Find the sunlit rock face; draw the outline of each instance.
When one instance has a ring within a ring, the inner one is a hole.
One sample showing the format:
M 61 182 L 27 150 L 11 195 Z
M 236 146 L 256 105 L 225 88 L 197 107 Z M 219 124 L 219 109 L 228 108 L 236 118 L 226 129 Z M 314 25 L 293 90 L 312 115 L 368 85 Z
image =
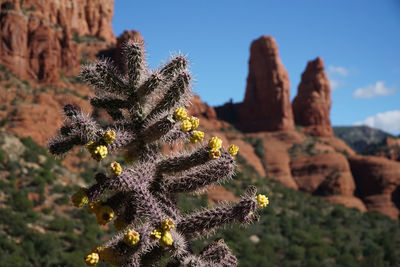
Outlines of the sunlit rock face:
M 333 136 L 333 132 L 330 120 L 330 109 L 332 104 L 331 97 L 331 89 L 329 81 L 324 69 L 324 64 L 322 59 L 319 57 L 314 60 L 308 62 L 307 66 L 301 77 L 301 81 L 298 87 L 298 93 L 292 104 L 295 122 L 298 125 L 305 126 L 304 130 L 309 133 L 316 136 L 324 136 L 326 137 Z
M 249 69 L 245 98 L 239 109 L 239 124 L 242 131 L 251 132 L 286 130 L 293 130 L 294 126 L 293 115 L 290 100 L 290 85 L 288 73 L 281 61 L 279 57 L 278 47 L 273 37 L 265 35 L 252 42 L 250 50 Z

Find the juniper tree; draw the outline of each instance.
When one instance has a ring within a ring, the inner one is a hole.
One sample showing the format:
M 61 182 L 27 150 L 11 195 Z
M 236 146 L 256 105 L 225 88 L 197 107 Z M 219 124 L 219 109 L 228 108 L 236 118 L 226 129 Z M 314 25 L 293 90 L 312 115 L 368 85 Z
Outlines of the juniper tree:
M 250 187 L 238 203 L 224 205 L 190 214 L 182 214 L 177 206 L 176 197 L 178 193 L 190 193 L 197 192 L 214 183 L 222 182 L 233 175 L 235 171 L 234 157 L 239 149 L 234 144 L 224 149 L 221 139 L 213 137 L 207 142 L 203 141 L 205 134 L 197 129 L 200 119 L 188 116 L 185 108 L 189 103 L 191 96 L 191 77 L 187 69 L 188 61 L 183 55 L 177 55 L 158 70 L 149 70 L 146 65 L 143 44 L 129 42 L 124 45 L 123 54 L 127 72 L 121 73 L 107 60 L 99 60 L 82 68 L 80 76 L 95 89 L 95 96 L 89 100 L 94 108 L 103 108 L 112 118 L 107 124 L 100 123 L 92 116 L 86 114 L 77 106 L 68 104 L 64 108 L 66 119 L 57 136 L 50 140 L 48 144 L 49 151 L 55 155 L 63 155 L 75 146 L 85 146 L 95 161 L 101 162 L 108 154 L 123 153 L 125 163 L 112 162 L 107 173 L 97 173 L 91 186 L 82 188 L 71 197 L 73 204 L 78 207 L 88 204 L 88 210 L 96 215 L 97 221 L 101 226 L 112 222 L 118 231 L 109 241 L 88 251 L 84 259 L 87 265 L 94 266 L 100 261 L 106 261 L 119 266 L 151 266 L 166 256 L 170 257 L 169 266 L 237 266 L 237 259 L 222 239 L 215 240 L 198 255 L 193 254 L 188 241 L 211 234 L 218 228 L 224 225 L 233 223 L 248 224 L 259 219 L 256 210 L 268 204 L 268 199 L 263 195 L 256 195 L 255 187 Z M 187 149 L 183 152 L 164 155 L 161 151 L 162 145 L 171 144 L 184 143 Z

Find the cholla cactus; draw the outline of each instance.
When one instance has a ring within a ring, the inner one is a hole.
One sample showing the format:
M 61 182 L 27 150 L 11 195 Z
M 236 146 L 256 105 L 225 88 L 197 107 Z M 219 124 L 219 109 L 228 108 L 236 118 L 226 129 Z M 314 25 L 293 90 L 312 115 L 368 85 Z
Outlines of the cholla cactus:
M 81 77 L 95 88 L 95 96 L 89 101 L 93 107 L 105 109 L 112 118 L 112 123 L 101 125 L 92 117 L 83 113 L 79 107 L 72 105 L 65 105 L 64 111 L 67 118 L 58 135 L 50 141 L 48 146 L 51 153 L 55 155 L 62 155 L 75 146 L 85 146 L 95 161 L 100 161 L 110 154 L 122 152 L 127 163 L 112 162 L 106 173 L 97 173 L 94 178 L 95 182 L 89 188 L 82 188 L 71 197 L 73 204 L 78 207 L 88 204 L 88 210 L 96 215 L 98 223 L 102 225 L 113 223 L 119 232 L 108 242 L 89 251 L 84 259 L 87 265 L 94 266 L 100 261 L 106 261 L 119 266 L 151 266 L 166 255 L 170 257 L 169 266 L 236 266 L 237 260 L 223 240 L 217 240 L 204 249 L 199 255 L 192 254 L 188 240 L 202 237 L 212 233 L 221 226 L 232 223 L 247 224 L 257 220 L 256 210 L 269 204 L 267 198 L 261 195 L 256 197 L 256 189 L 252 186 L 237 204 L 229 204 L 187 215 L 181 214 L 175 199 L 177 194 L 183 192 L 188 193 L 197 192 L 214 183 L 221 182 L 233 175 L 235 168 L 234 156 L 239 148 L 233 145 L 225 149 L 220 138 L 214 137 L 208 142 L 203 141 L 204 133 L 196 129 L 199 125 L 198 118 L 188 116 L 185 108 L 191 96 L 190 75 L 187 70 L 187 59 L 179 54 L 157 71 L 149 70 L 145 65 L 143 44 L 128 42 L 123 49 L 128 72 L 121 74 L 107 61 L 102 60 L 88 66 L 84 66 L 81 72 Z M 161 145 L 166 143 L 171 144 L 182 142 L 188 145 L 187 151 L 167 156 L 161 153 Z

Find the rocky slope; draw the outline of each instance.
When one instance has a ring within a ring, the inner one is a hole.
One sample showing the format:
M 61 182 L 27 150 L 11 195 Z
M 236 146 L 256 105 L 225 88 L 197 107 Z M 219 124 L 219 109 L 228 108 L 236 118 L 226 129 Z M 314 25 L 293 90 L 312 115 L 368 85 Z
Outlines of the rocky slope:
M 2 1 L 0 12 L 0 62 L 11 70 L 22 79 L 27 79 L 49 83 L 54 83 L 60 81 L 60 71 L 65 72 L 75 70 L 79 67 L 82 55 L 79 43 L 101 40 L 105 42 L 95 44 L 104 47 L 109 43 L 115 43 L 115 38 L 111 26 L 111 22 L 113 14 L 113 0 L 92 1 L 88 0 L 71 1 L 67 0 L 50 1 L 40 0 L 12 0 Z

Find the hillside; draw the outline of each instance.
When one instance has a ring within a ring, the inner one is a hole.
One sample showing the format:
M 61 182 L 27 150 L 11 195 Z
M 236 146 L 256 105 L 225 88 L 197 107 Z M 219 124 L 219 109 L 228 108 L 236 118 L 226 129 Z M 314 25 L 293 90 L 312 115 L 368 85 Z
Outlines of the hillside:
M 352 148 L 358 153 L 364 155 L 372 155 L 387 158 L 396 161 L 400 161 L 400 138 L 392 135 L 380 130 L 371 128 L 366 126 L 349 126 L 347 127 L 334 127 L 334 132 L 336 136 L 344 141 Z
M 320 199 L 292 189 L 287 188 L 272 180 L 260 177 L 244 158 L 239 157 L 240 169 L 232 181 L 226 184 L 226 188 L 239 196 L 248 185 L 255 184 L 261 192 L 268 192 L 271 202 L 269 208 L 264 210 L 261 222 L 244 229 L 233 226 L 217 233 L 217 237 L 223 237 L 239 258 L 242 266 L 295 266 L 301 263 L 307 266 L 333 266 L 346 264 L 346 266 L 395 266 L 400 264 L 400 230 L 399 223 L 379 214 L 363 213 L 356 210 L 328 204 Z M 44 149 L 29 138 L 17 138 L 4 132 L 0 132 L 0 212 L 1 216 L 0 231 L 0 256 L 3 266 L 82 266 L 82 258 L 85 252 L 115 231 L 112 227 L 99 227 L 94 216 L 85 209 L 78 210 L 70 205 L 69 195 L 76 190 L 78 184 L 91 183 L 96 168 L 85 165 L 86 171 L 80 175 L 64 168 L 59 161 L 50 157 Z M 183 209 L 187 211 L 211 205 L 205 196 L 182 197 L 179 199 Z M 192 245 L 197 251 L 204 246 L 205 240 L 199 240 Z M 87 152 L 82 152 L 80 158 L 88 158 Z M 37 255 L 47 255 L 42 258 Z

